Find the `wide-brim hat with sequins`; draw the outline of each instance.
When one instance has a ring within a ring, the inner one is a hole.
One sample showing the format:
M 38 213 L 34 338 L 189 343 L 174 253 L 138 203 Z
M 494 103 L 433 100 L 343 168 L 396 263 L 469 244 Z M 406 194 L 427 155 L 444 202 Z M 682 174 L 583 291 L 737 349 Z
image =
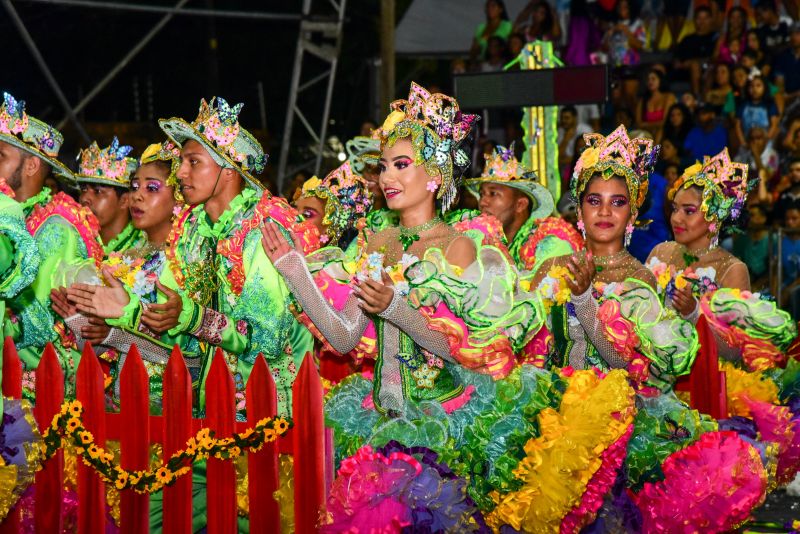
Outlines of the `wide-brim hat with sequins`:
M 456 100 L 444 94 L 431 93 L 419 85 L 412 82 L 408 99 L 394 101 L 391 105 L 392 110 L 379 130 L 382 151 L 385 146 L 392 146 L 398 139 L 410 138 L 413 146 L 415 166 L 424 165 L 426 172 L 431 176 L 441 176 L 441 185 L 438 190 L 436 198 L 440 201 L 440 208 L 443 213 L 448 210 L 456 198 L 462 175 L 470 166 L 470 144 L 474 127 L 480 118 L 475 115 L 462 113 Z
M 63 143 L 63 135 L 53 127 L 25 113 L 25 102 L 16 100 L 10 93 L 3 93 L 3 102 L 0 106 L 0 141 L 5 142 L 45 161 L 54 170 L 56 177 L 70 179 L 72 178 L 66 166 L 57 159 L 59 151 Z
M 162 129 L 177 145 L 182 147 L 187 140 L 194 140 L 204 146 L 216 163 L 224 168 L 234 168 L 247 182 L 250 186 L 258 190 L 264 190 L 263 185 L 252 175 L 261 173 L 266 166 L 267 156 L 259 142 L 245 129 L 240 126 L 238 116 L 243 106 L 241 103 L 231 107 L 226 100 L 220 97 L 213 97 L 209 103 L 202 98 L 197 118 L 190 123 L 180 118 L 160 119 L 159 124 Z
M 608 136 L 594 133 L 584 134 L 584 139 L 587 145 L 577 162 L 571 181 L 570 187 L 574 200 L 579 203 L 581 194 L 591 179 L 597 175 L 606 180 L 618 176 L 625 179 L 634 212 L 638 212 L 646 198 L 649 182 L 649 176 L 658 158 L 660 146 L 654 145 L 653 140 L 639 137 L 631 139 L 624 125 L 620 125 Z
M 536 173 L 524 167 L 514 155 L 513 142 L 510 147 L 497 146 L 491 155 L 485 155 L 486 161 L 481 177 L 466 179 L 464 183 L 467 188 L 476 198 L 480 199 L 480 188 L 482 184 L 495 184 L 510 187 L 520 191 L 531 200 L 531 212 L 530 217 L 536 219 L 553 215 L 555 205 L 552 195 L 547 188 L 538 183 L 538 177 Z
M 167 140 L 162 143 L 157 143 L 149 145 L 142 154 L 139 160 L 140 166 L 158 161 L 168 163 L 170 167 L 170 171 L 165 183 L 169 186 L 173 187 L 175 200 L 181 203 L 185 202 L 183 196 L 180 190 L 180 185 L 177 173 L 180 166 L 180 150 L 172 140 Z
M 348 159 L 352 172 L 361 175 L 367 165 L 372 166 L 376 166 L 379 162 L 381 152 L 380 141 L 377 137 L 357 136 L 345 143 Z
M 78 172 L 70 173 L 72 181 L 78 184 L 89 183 L 122 188 L 128 190 L 131 178 L 138 166 L 137 160 L 127 155 L 132 151 L 132 146 L 120 145 L 116 135 L 108 147 L 101 149 L 95 141 L 87 148 L 80 151 L 78 157 Z
M 741 214 L 749 192 L 755 182 L 748 182 L 748 164 L 740 163 L 731 160 L 726 146 L 722 151 L 713 157 L 705 156 L 703 163 L 697 163 L 687 168 L 675 182 L 668 192 L 668 197 L 671 201 L 680 189 L 686 189 L 692 186 L 696 186 L 702 189 L 702 197 L 701 210 L 706 220 L 710 222 L 715 221 L 736 220 Z

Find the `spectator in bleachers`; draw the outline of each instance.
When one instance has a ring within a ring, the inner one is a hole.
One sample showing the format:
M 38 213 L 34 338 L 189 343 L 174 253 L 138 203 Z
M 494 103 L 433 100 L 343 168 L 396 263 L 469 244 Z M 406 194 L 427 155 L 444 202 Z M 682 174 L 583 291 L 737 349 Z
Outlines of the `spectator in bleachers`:
M 731 81 L 731 66 L 726 63 L 718 63 L 714 66 L 713 77 L 709 84 L 709 88 L 705 91 L 704 101 L 706 104 L 714 107 L 717 114 L 721 114 L 728 97 L 733 91 L 733 87 Z
M 691 2 L 690 0 L 666 0 L 663 2 L 664 10 L 664 14 L 666 17 L 666 22 L 669 33 L 671 45 L 673 48 L 676 46 L 686 20 L 686 18 Z M 657 32 L 657 38 L 660 43 L 661 32 Z
M 722 112 L 724 117 L 731 120 L 735 119 L 736 110 L 740 103 L 747 95 L 748 71 L 742 65 L 737 65 L 733 67 L 731 74 L 731 82 L 732 90 L 728 95 L 724 104 Z
M 561 35 L 561 30 L 558 19 L 555 15 L 554 11 L 550 4 L 544 0 L 531 0 L 515 19 L 513 31 L 524 34 L 529 42 L 538 40 L 559 42 Z
M 663 127 L 667 117 L 667 112 L 676 101 L 675 95 L 667 89 L 663 73 L 657 69 L 650 69 L 647 74 L 645 94 L 636 109 L 636 124 L 638 128 L 649 131 L 656 140 L 661 136 Z
M 735 235 L 733 239 L 733 254 L 743 261 L 747 265 L 751 280 L 751 285 L 754 289 L 764 285 L 764 278 L 768 275 L 769 261 L 769 240 L 768 207 L 762 204 L 753 204 L 748 207 L 748 225 L 745 233 Z
M 782 274 L 781 279 L 782 292 L 781 307 L 790 311 L 796 321 L 800 316 L 800 205 L 791 205 L 785 212 L 783 221 L 784 233 L 781 239 L 780 261 Z
M 478 25 L 475 32 L 473 42 L 470 53 L 470 58 L 473 63 L 485 56 L 489 38 L 493 36 L 497 36 L 505 40 L 511 35 L 513 26 L 509 20 L 505 5 L 502 0 L 486 0 L 485 9 L 486 21 Z
M 700 94 L 701 84 L 701 79 L 703 64 L 709 61 L 713 55 L 716 43 L 716 34 L 713 28 L 712 11 L 706 6 L 698 6 L 694 12 L 694 24 L 695 32 L 684 37 L 679 43 L 675 50 L 675 69 L 688 73 L 692 91 L 695 95 Z
M 628 0 L 619 0 L 616 5 L 613 24 L 608 29 L 603 39 L 604 45 L 608 53 L 610 63 L 614 69 L 614 76 L 622 82 L 622 98 L 626 105 L 634 109 L 636 105 L 639 82 L 636 67 L 640 62 L 640 53 L 646 42 L 646 33 L 643 22 L 638 16 L 637 5 Z
M 787 106 L 800 97 L 800 22 L 795 22 L 790 33 L 789 47 L 776 56 L 774 64 L 775 78 L 778 87 L 783 93 Z
M 480 62 L 480 72 L 500 72 L 508 61 L 507 49 L 505 40 L 498 36 L 490 36 L 487 42 L 485 59 Z
M 800 117 L 795 117 L 790 123 L 788 127 L 782 143 L 782 147 L 786 152 L 789 158 L 792 158 L 800 156 Z
M 696 115 L 697 119 L 696 124 L 689 132 L 683 146 L 686 151 L 687 157 L 693 160 L 703 161 L 703 156 L 712 156 L 718 154 L 727 145 L 727 130 L 718 122 L 716 107 L 708 103 L 706 103 L 699 108 Z
M 773 55 L 781 50 L 788 44 L 789 38 L 789 28 L 787 23 L 781 20 L 777 12 L 776 4 L 774 0 L 760 0 L 755 8 L 756 18 L 758 25 L 757 29 L 760 39 L 764 46 L 767 52 Z
M 584 133 L 592 133 L 592 128 L 587 124 L 579 122 L 576 106 L 568 105 L 563 107 L 560 112 L 557 141 L 559 149 L 559 167 L 563 176 L 565 168 L 569 166 L 573 160 L 575 141 L 578 137 L 582 137 Z
M 765 52 L 765 47 L 758 31 L 753 28 L 746 33 L 746 44 L 738 63 L 744 65 L 748 72 L 754 66 L 764 73 L 769 75 L 771 57 Z
M 691 112 L 682 102 L 671 105 L 667 113 L 667 118 L 661 135 L 657 138 L 657 142 L 661 142 L 665 139 L 669 139 L 681 151 L 686 139 L 693 126 L 693 121 Z
M 775 182 L 779 172 L 779 159 L 778 154 L 769 141 L 765 129 L 760 126 L 755 126 L 750 129 L 746 142 L 742 147 L 737 155 L 736 160 L 748 164 L 751 173 L 757 176 L 760 180 L 757 196 L 759 201 L 773 203 L 768 191 Z
M 750 76 L 747 87 L 747 95 L 736 108 L 736 134 L 739 141 L 743 146 L 752 128 L 758 127 L 766 131 L 768 140 L 774 140 L 779 132 L 779 113 L 773 97 L 769 94 L 766 81 L 760 74 Z
M 591 15 L 588 5 L 587 0 L 573 0 L 570 4 L 568 34 L 568 40 L 563 57 L 566 64 L 576 66 L 591 65 L 591 54 L 601 48 L 603 34 L 596 21 Z
M 787 175 L 782 178 L 781 182 L 777 188 L 778 192 L 778 197 L 773 209 L 773 213 L 776 219 L 782 220 L 786 211 L 789 206 L 796 206 L 800 205 L 800 158 L 795 157 L 789 162 Z
M 508 56 L 509 60 L 512 60 L 519 56 L 523 49 L 526 43 L 526 41 L 523 35 L 518 33 L 512 33 L 509 37 L 507 42 Z
M 728 11 L 725 31 L 723 37 L 718 39 L 716 49 L 713 56 L 716 61 L 728 64 L 733 64 L 737 63 L 741 54 L 745 48 L 745 44 L 747 25 L 747 13 L 741 6 L 735 6 Z

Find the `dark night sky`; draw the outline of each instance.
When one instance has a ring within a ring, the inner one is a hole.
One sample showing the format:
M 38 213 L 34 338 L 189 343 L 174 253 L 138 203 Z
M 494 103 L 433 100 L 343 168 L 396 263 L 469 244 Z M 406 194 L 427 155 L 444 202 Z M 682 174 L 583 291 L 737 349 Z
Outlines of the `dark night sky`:
M 154 118 L 177 115 L 192 120 L 195 116 L 200 98 L 219 94 L 232 103 L 245 102 L 240 121 L 246 128 L 257 128 L 260 122 L 256 82 L 264 82 L 267 110 L 267 124 L 272 136 L 272 163 L 277 162 L 280 132 L 283 128 L 298 26 L 294 21 L 266 21 L 215 18 L 213 23 L 218 43 L 218 83 L 214 81 L 208 44 L 211 19 L 206 17 L 176 16 L 124 70 L 85 109 L 82 119 L 88 122 L 133 122 L 135 115 L 133 80 L 138 77 L 141 94 L 142 118 L 146 121 L 145 79 L 152 78 Z M 14 0 L 15 6 L 69 100 L 76 104 L 152 27 L 162 15 L 28 3 Z M 337 122 L 330 132 L 344 138 L 355 133 L 368 112 L 368 60 L 379 53 L 378 32 L 379 1 L 371 0 L 348 0 L 345 32 L 331 116 Z M 61 119 L 63 111 L 5 11 L 0 7 L 0 48 L 4 59 L 0 77 L 0 88 L 27 102 L 27 109 L 32 114 L 53 123 Z M 300 1 L 215 0 L 214 5 L 217 9 L 279 12 L 299 12 Z M 300 105 L 316 124 L 324 96 L 322 84 L 306 94 Z M 304 80 L 321 70 L 322 64 L 311 58 L 304 65 Z M 191 0 L 186 7 L 205 8 L 210 0 Z M 324 12 L 329 3 L 323 0 L 311 3 Z M 170 2 L 150 0 L 155 5 L 175 5 Z

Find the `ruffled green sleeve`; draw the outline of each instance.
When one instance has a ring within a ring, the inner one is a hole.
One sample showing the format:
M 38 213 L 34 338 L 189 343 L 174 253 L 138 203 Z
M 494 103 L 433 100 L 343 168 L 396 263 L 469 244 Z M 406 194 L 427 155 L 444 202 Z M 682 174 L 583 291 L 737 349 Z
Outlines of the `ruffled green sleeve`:
M 599 319 L 605 323 L 607 335 L 618 349 L 630 344 L 635 344 L 635 350 L 640 353 L 649 360 L 649 373 L 647 383 L 661 389 L 669 389 L 675 378 L 689 373 L 699 348 L 697 332 L 693 325 L 670 310 L 664 308 L 659 298 L 649 285 L 634 279 L 628 279 L 615 291 L 606 291 L 605 300 L 598 311 Z M 607 306 L 606 302 L 617 303 L 620 315 L 632 325 L 634 336 L 623 328 L 624 323 L 614 320 L 615 313 L 613 304 Z
M 92 260 L 86 260 L 86 249 L 76 229 L 62 219 L 54 217 L 43 224 L 34 236 L 41 258 L 39 270 L 32 284 L 25 289 L 15 298 L 8 301 L 18 316 L 20 325 L 19 337 L 15 340 L 19 349 L 29 346 L 42 346 L 56 338 L 53 315 L 50 309 L 50 291 L 54 288 L 67 286 L 80 277 L 82 272 L 95 273 Z
M 40 261 L 39 251 L 33 238 L 26 228 L 22 209 L 20 205 L 5 194 L 0 194 L 0 298 L 10 298 L 15 296 L 24 288 L 32 283 L 38 272 Z

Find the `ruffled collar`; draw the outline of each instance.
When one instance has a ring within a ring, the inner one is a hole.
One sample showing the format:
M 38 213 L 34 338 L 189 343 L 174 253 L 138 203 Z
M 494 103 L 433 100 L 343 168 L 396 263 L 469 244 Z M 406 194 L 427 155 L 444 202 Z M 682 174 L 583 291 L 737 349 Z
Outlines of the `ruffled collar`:
M 531 215 L 519 229 L 515 235 L 513 240 L 509 244 L 508 250 L 515 262 L 520 263 L 520 251 L 522 247 L 530 237 L 533 232 L 536 219 Z
M 199 205 L 194 208 L 193 214 L 199 222 L 197 229 L 198 233 L 204 237 L 210 238 L 218 240 L 227 236 L 230 232 L 234 217 L 243 215 L 251 206 L 253 200 L 257 200 L 257 192 L 250 188 L 246 188 L 237 196 L 231 201 L 228 207 L 220 216 L 216 222 L 212 222 L 210 218 L 204 210 L 204 205 Z
M 48 204 L 51 200 L 51 190 L 47 187 L 43 187 L 41 191 L 37 194 L 23 202 L 20 203 L 22 209 L 26 216 L 38 205 L 44 205 Z

